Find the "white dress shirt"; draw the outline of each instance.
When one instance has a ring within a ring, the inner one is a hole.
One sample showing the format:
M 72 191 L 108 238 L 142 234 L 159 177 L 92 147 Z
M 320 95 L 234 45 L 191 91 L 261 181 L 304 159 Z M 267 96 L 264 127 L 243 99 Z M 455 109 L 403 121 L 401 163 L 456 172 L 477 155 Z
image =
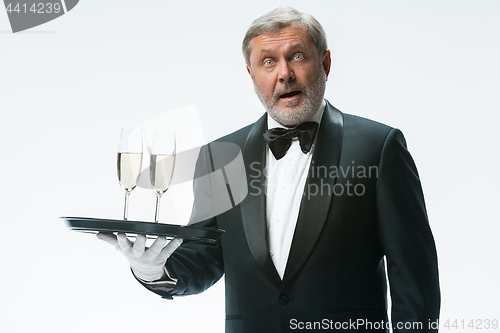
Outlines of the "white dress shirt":
M 315 144 L 313 143 L 311 150 L 305 155 L 301 150 L 298 138 L 293 138 L 291 146 L 284 157 L 278 160 L 274 156 L 268 146 L 267 148 L 266 159 L 266 215 L 270 253 L 271 257 L 279 275 L 283 279 L 293 237 L 299 213 L 301 202 Z M 326 105 L 324 100 L 319 109 L 314 116 L 307 120 L 316 122 L 319 124 Z M 273 120 L 268 113 L 268 129 L 279 127 L 280 128 L 287 128 Z

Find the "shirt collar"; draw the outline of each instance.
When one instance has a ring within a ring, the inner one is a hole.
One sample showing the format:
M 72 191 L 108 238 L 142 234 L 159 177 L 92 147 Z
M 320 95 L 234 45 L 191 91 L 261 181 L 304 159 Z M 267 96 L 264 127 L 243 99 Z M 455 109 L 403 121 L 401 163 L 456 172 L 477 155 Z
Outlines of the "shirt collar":
M 320 122 L 326 106 L 326 104 L 325 100 L 323 100 L 321 105 L 316 113 L 311 117 L 304 122 L 316 122 L 319 124 Z M 268 129 L 275 128 L 282 128 L 289 129 L 276 121 L 271 117 L 269 113 L 267 113 L 267 119 Z

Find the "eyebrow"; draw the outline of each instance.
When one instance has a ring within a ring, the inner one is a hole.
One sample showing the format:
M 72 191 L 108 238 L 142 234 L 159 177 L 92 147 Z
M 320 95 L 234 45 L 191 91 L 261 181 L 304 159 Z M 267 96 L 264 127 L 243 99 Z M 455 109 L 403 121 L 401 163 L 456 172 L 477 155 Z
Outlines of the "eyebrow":
M 308 49 L 305 45 L 301 44 L 294 44 L 288 49 L 292 51 L 298 49 Z M 272 50 L 274 49 L 263 49 L 261 50 L 260 51 L 260 55 L 268 53 L 267 54 L 275 52 Z

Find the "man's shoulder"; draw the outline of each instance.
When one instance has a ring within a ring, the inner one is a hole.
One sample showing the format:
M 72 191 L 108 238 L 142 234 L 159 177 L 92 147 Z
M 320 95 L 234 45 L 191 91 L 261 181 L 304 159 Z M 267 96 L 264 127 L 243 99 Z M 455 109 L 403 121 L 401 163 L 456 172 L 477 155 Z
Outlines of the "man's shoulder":
M 237 130 L 236 131 L 214 140 L 214 142 L 229 142 L 237 144 L 241 146 L 243 146 L 249 133 L 252 128 L 254 124 L 250 124 L 246 126 Z
M 342 120 L 342 140 L 345 146 L 350 149 L 354 149 L 357 147 L 361 147 L 364 149 L 370 147 L 376 151 L 382 148 L 387 140 L 392 137 L 397 137 L 404 141 L 402 133 L 393 127 L 380 122 L 359 116 L 341 112 L 341 111 L 330 105 L 333 112 L 340 112 Z
M 404 145 L 406 145 L 406 141 L 402 132 L 398 129 L 380 122 L 354 115 L 348 114 L 344 114 L 343 139 L 344 144 L 348 144 L 349 146 L 370 147 L 376 151 L 382 149 L 389 142 L 398 141 Z
M 377 133 L 383 134 L 384 133 L 389 133 L 393 128 L 393 127 L 377 121 L 359 116 L 355 115 L 349 114 L 344 113 L 344 128 L 350 130 L 354 130 L 366 132 Z
M 343 122 L 342 126 L 344 131 L 353 131 L 359 134 L 379 134 L 383 135 L 388 133 L 394 128 L 380 122 L 359 116 L 343 112 L 332 105 L 326 99 L 327 107 L 325 111 L 330 112 L 330 118 L 335 118 L 334 114 L 336 113 L 340 114 Z

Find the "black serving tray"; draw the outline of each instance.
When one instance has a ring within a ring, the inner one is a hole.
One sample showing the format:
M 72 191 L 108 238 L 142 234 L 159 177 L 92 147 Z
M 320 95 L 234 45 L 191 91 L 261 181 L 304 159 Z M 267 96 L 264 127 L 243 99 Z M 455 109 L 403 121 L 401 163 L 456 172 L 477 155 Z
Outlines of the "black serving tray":
M 225 230 L 191 226 L 186 226 L 158 223 L 124 220 L 120 220 L 80 217 L 61 217 L 66 223 L 70 230 L 94 233 L 100 232 L 109 233 L 113 233 L 117 232 L 135 234 L 143 234 L 149 236 L 158 236 L 177 237 L 189 240 L 196 240 L 209 243 L 215 243 Z

